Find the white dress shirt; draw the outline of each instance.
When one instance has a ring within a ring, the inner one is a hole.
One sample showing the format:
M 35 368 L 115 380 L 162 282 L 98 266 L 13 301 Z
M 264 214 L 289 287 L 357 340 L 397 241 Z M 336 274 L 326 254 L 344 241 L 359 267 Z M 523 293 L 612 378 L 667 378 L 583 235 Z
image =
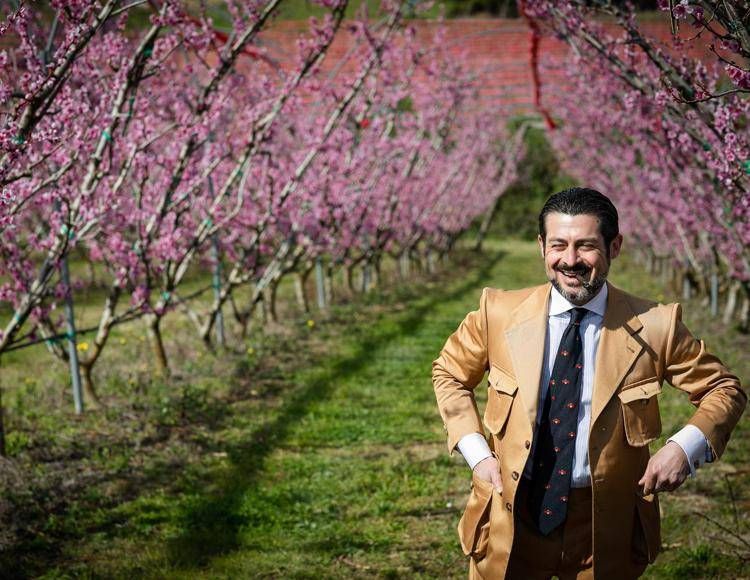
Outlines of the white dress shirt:
M 600 291 L 588 302 L 582 306 L 588 310 L 581 322 L 580 329 L 583 342 L 583 371 L 576 443 L 573 461 L 571 487 L 585 487 L 590 485 L 590 473 L 588 453 L 588 435 L 590 426 L 594 371 L 594 366 L 608 294 L 607 284 L 604 284 Z M 564 331 L 570 320 L 570 310 L 576 307 L 552 287 L 550 296 L 548 326 L 545 341 L 544 364 L 542 370 L 536 428 L 540 424 L 550 376 L 554 366 L 554 358 L 549 354 L 558 350 Z M 695 476 L 695 470 L 705 462 L 713 459 L 707 439 L 700 429 L 692 425 L 687 425 L 668 440 L 676 443 L 683 449 L 689 462 L 691 475 Z M 461 438 L 457 445 L 459 450 L 472 469 L 480 461 L 492 455 L 483 433 L 472 433 Z M 530 461 L 524 472 L 524 477 L 530 477 Z M 529 453 L 533 458 L 536 437 Z

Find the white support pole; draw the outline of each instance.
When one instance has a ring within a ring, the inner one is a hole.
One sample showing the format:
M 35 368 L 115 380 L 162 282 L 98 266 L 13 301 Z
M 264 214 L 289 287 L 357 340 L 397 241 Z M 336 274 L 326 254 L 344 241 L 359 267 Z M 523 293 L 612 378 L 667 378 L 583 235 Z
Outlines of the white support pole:
M 76 414 L 82 414 L 84 410 L 84 405 L 77 348 L 76 332 L 73 301 L 69 275 L 67 256 L 63 258 L 61 265 L 61 274 L 63 283 L 66 289 L 65 300 L 65 313 L 67 326 L 68 346 L 69 359 L 75 409 Z
M 319 309 L 324 310 L 327 308 L 324 273 L 322 261 L 321 257 L 317 257 L 315 261 L 315 274 L 317 297 L 317 301 Z
M 712 271 L 710 278 L 710 306 L 711 316 L 714 317 L 718 316 L 718 312 L 719 308 L 718 303 L 718 292 L 719 284 L 718 275 L 716 271 Z

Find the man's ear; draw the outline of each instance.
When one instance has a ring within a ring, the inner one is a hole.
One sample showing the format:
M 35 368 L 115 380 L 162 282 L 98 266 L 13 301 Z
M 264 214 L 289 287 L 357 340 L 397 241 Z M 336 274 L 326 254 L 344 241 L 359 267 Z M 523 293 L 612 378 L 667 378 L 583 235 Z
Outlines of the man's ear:
M 616 258 L 620 253 L 623 241 L 623 237 L 622 234 L 618 234 L 610 243 L 610 259 Z
M 546 257 L 545 256 L 544 245 L 545 245 L 544 240 L 541 235 L 538 235 L 538 241 L 542 258 Z

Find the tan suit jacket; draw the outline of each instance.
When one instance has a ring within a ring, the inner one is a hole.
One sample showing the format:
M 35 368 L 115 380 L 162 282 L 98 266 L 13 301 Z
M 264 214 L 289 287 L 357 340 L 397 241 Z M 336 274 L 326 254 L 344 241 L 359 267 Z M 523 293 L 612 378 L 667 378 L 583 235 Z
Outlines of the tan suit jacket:
M 658 399 L 663 380 L 686 393 L 696 410 L 689 422 L 704 432 L 716 458 L 720 457 L 748 401 L 737 378 L 682 324 L 680 304 L 662 305 L 627 294 L 609 283 L 608 299 L 597 352 L 588 447 L 593 497 L 593 548 L 595 577 L 602 579 L 631 578 L 656 557 L 661 544 L 658 501 L 655 495 L 640 497 L 637 482 L 644 473 L 650 456 L 648 445 L 662 433 Z M 530 451 L 537 411 L 551 284 L 511 291 L 484 288 L 479 309 L 468 314 L 433 363 L 433 385 L 447 434 L 450 454 L 464 435 L 489 429 L 488 443 L 499 461 L 503 488 L 502 495 L 474 477 L 468 504 L 458 528 L 463 551 L 470 556 L 470 577 L 504 579 L 514 535 L 514 497 Z M 482 421 L 472 392 L 488 370 L 488 399 Z

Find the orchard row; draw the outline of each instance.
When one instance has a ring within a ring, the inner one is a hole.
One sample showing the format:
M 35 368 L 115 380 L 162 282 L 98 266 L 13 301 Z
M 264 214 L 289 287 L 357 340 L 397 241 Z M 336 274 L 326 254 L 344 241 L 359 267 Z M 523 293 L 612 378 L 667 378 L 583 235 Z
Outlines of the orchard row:
M 116 325 L 143 317 L 162 355 L 161 322 L 179 306 L 189 311 L 202 340 L 211 347 L 216 323 L 239 290 L 251 289 L 250 309 L 288 273 L 308 272 L 315 262 L 331 269 L 378 264 L 385 254 L 397 257 L 444 253 L 475 218 L 489 211 L 514 177 L 522 139 L 506 135 L 504 119 L 478 100 L 473 74 L 445 49 L 439 32 L 430 43 L 419 42 L 404 19 L 404 2 L 383 2 L 382 17 L 344 20 L 347 0 L 316 0 L 328 12 L 297 39 L 297 55 L 287 67 L 272 61 L 259 40 L 282 0 L 225 1 L 228 26 L 218 32 L 205 5 L 186 1 L 56 0 L 45 13 L 32 4 L 4 7 L 0 59 L 0 238 L 0 305 L 7 314 L 0 322 L 0 353 L 42 342 L 77 373 L 80 366 L 91 402 L 96 396 L 90 377 Z M 68 257 L 86 260 L 106 281 L 98 322 L 83 353 L 77 348 L 71 294 L 85 279 L 70 279 Z M 200 292 L 183 293 L 187 273 L 208 270 L 213 281 Z M 338 34 L 352 38 L 345 54 L 330 50 Z M 199 312 L 189 304 L 202 293 L 211 305 Z
M 547 28 L 570 45 L 572 57 L 565 64 L 569 81 L 569 91 L 546 91 L 545 101 L 559 125 L 550 134 L 567 170 L 578 179 L 612 195 L 621 213 L 622 227 L 633 241 L 630 247 L 642 249 L 649 268 L 680 277 L 686 297 L 698 290 L 708 297 L 714 314 L 718 313 L 718 294 L 726 295 L 725 321 L 734 319 L 739 298 L 744 296 L 743 325 L 750 326 L 750 103 L 746 96 L 750 89 L 750 31 L 747 26 L 745 2 L 730 0 L 718 3 L 689 0 L 662 3 L 668 42 L 650 37 L 639 23 L 639 16 L 623 3 L 609 0 L 528 1 L 524 2 L 527 17 Z

